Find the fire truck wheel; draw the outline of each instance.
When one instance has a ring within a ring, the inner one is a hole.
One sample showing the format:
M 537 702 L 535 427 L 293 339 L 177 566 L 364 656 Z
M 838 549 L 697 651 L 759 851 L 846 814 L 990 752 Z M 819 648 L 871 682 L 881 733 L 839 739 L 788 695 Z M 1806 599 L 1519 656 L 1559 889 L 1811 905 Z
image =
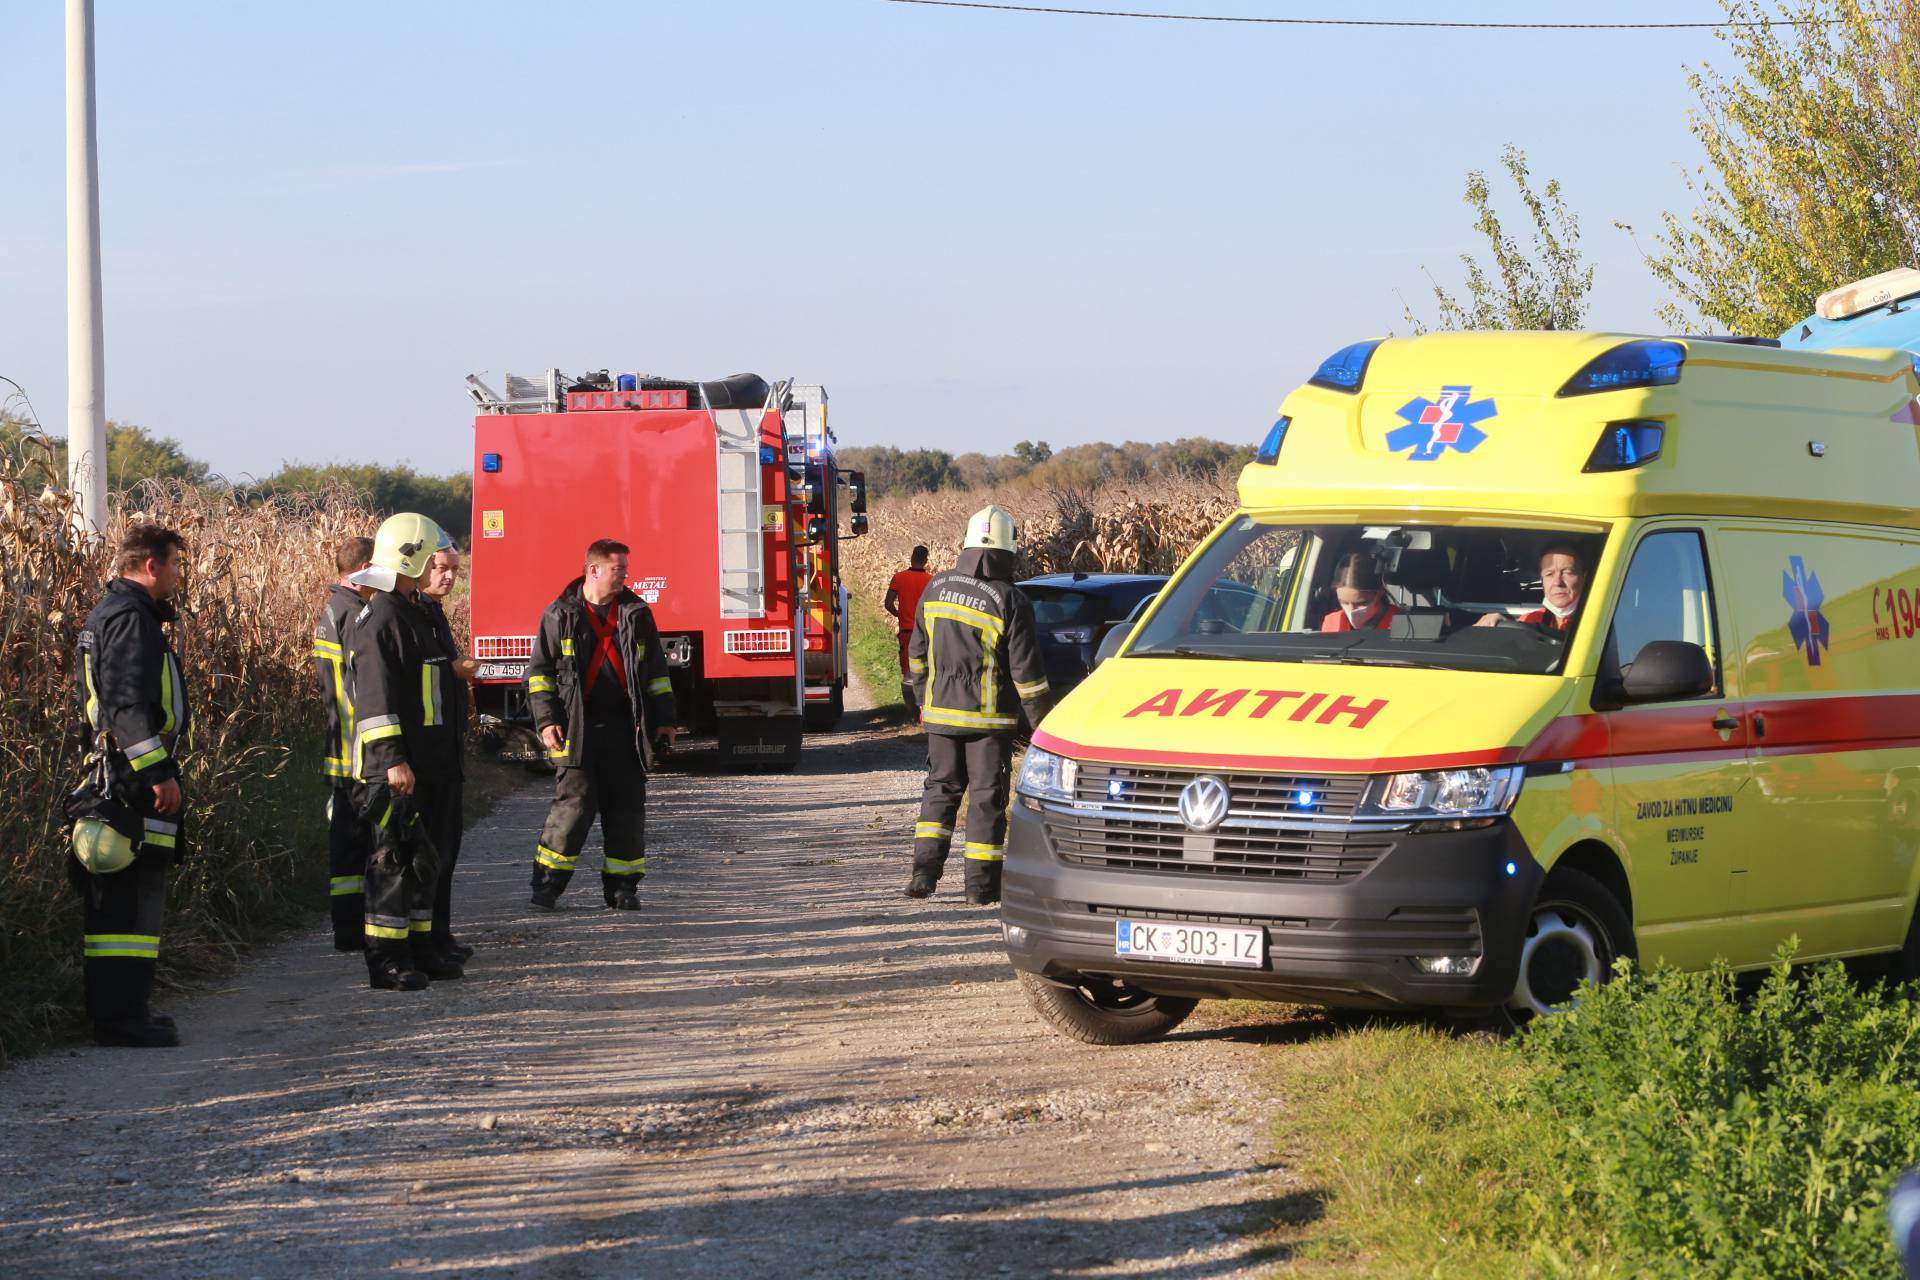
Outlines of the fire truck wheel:
M 805 715 L 805 727 L 808 732 L 825 732 L 834 728 L 844 714 L 844 684 L 836 683 L 829 699 L 824 704 L 808 705 Z
M 1051 1028 L 1086 1044 L 1105 1046 L 1141 1044 L 1159 1040 L 1185 1019 L 1197 1005 L 1196 999 L 1152 995 L 1112 978 L 1088 976 L 1077 984 L 1054 981 L 1023 971 L 1017 975 L 1032 1007 Z

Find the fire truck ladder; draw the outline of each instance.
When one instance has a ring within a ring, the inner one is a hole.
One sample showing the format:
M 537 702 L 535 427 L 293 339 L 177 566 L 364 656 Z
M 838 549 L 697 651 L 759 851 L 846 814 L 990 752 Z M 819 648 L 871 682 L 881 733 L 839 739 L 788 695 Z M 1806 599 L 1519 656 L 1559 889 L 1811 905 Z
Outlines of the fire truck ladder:
M 762 494 L 760 448 L 761 425 L 769 412 L 785 405 L 791 380 L 770 387 L 767 402 L 757 415 L 744 410 L 715 411 L 702 384 L 700 401 L 715 429 L 719 540 L 719 585 L 721 618 L 761 618 L 766 614 L 765 530 L 761 518 Z

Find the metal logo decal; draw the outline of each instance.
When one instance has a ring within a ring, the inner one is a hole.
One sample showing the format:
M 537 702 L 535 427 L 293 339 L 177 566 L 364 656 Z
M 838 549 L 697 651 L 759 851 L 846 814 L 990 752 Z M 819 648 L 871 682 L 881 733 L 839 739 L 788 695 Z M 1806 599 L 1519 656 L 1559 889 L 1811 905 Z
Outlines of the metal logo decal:
M 1227 817 L 1230 804 L 1230 792 L 1225 782 L 1215 776 L 1203 775 L 1187 785 L 1180 793 L 1177 812 L 1189 829 L 1198 832 L 1209 832 L 1218 827 Z
M 1433 461 L 1450 449 L 1469 454 L 1489 437 L 1478 425 L 1497 414 L 1495 402 L 1491 397 L 1472 402 L 1470 386 L 1446 386 L 1436 398 L 1416 397 L 1396 411 L 1405 423 L 1386 435 L 1386 445 L 1394 452 L 1410 449 L 1409 461 Z

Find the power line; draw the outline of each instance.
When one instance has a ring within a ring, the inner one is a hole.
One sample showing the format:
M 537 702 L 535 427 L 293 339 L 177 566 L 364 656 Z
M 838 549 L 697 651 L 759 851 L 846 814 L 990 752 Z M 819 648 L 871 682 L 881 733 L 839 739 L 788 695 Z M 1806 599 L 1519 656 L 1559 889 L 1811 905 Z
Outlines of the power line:
M 1015 13 L 1274 26 L 1475 30 L 1579 31 L 1697 30 L 1735 28 L 1820 25 L 1837 22 L 1839 18 L 1773 19 L 1708 22 L 1503 22 L 1278 17 L 1141 12 L 995 3 L 978 0 L 883 0 L 888 3 Z

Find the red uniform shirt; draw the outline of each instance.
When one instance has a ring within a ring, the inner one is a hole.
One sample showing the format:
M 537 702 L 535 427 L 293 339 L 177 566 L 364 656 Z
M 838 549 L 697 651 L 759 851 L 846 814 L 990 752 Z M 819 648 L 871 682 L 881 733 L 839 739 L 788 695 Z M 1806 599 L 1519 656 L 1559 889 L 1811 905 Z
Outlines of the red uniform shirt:
M 1563 631 L 1569 628 L 1573 618 L 1572 613 L 1563 618 L 1556 618 L 1545 608 L 1523 615 L 1518 621 L 1523 624 L 1534 625 L 1546 624 L 1555 631 Z
M 903 635 L 913 630 L 919 600 L 932 576 L 931 572 L 908 569 L 902 569 L 891 578 L 889 589 L 897 596 L 898 619 L 897 628 Z

